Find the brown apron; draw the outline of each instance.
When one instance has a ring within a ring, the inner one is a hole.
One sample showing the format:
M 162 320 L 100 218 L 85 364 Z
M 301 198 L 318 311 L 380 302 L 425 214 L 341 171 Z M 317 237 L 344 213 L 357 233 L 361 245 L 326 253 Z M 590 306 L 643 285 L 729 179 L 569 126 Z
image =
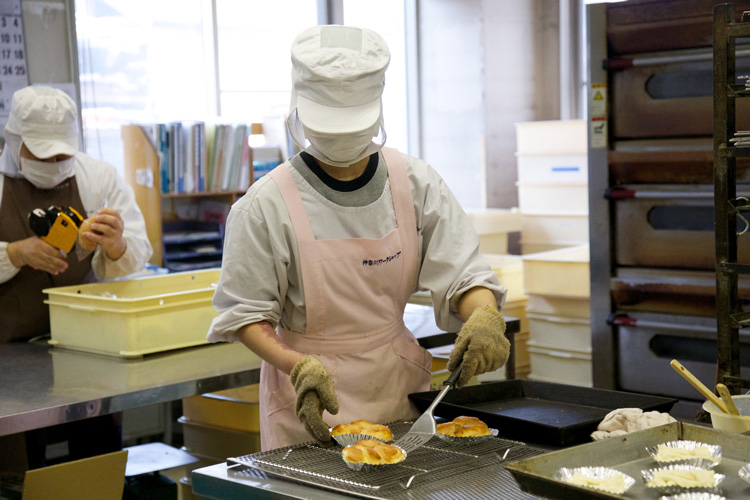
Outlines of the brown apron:
M 68 269 L 57 276 L 25 266 L 11 280 L 0 284 L 0 343 L 29 338 L 50 333 L 49 307 L 43 302 L 47 297 L 41 290 L 51 287 L 73 285 L 95 281 L 91 265 L 93 253 L 79 261 L 73 250 L 67 257 Z M 0 241 L 15 242 L 35 235 L 28 225 L 28 213 L 37 208 L 45 209 L 52 205 L 72 207 L 82 215 L 86 213 L 81 199 L 75 177 L 71 177 L 52 189 L 39 189 L 25 179 L 5 176 L 0 213 Z

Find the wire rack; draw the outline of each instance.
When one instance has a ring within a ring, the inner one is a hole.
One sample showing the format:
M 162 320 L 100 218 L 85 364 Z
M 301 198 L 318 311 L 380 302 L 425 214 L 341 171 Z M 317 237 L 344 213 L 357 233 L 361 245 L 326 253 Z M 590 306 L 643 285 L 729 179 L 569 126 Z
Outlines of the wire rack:
M 228 461 L 250 467 L 243 472 L 252 475 L 254 469 L 273 476 L 364 498 L 382 499 L 421 498 L 444 499 L 493 498 L 524 499 L 537 498 L 520 491 L 511 474 L 501 466 L 506 463 L 545 452 L 516 441 L 494 438 L 468 445 L 455 445 L 433 438 L 424 446 L 409 453 L 406 460 L 399 464 L 379 467 L 372 471 L 360 472 L 349 469 L 341 457 L 341 448 L 326 448 L 310 443 L 228 459 Z M 411 422 L 397 422 L 389 425 L 396 439 L 411 427 Z

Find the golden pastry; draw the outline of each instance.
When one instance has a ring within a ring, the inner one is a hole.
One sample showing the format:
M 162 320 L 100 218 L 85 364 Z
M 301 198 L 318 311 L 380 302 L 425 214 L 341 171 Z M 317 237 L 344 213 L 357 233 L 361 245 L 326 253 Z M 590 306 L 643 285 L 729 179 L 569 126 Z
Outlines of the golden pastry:
M 331 436 L 337 436 L 347 434 L 361 434 L 374 437 L 385 441 L 389 441 L 393 439 L 392 432 L 387 426 L 379 424 L 375 424 L 367 420 L 356 420 L 348 424 L 340 424 L 334 427 L 331 431 Z
M 361 463 L 373 465 L 381 465 L 394 464 L 403 461 L 406 457 L 403 450 L 393 445 L 389 444 L 373 439 L 357 441 L 354 445 L 349 445 L 343 449 L 342 454 L 345 461 L 352 463 Z
M 460 416 L 455 418 L 452 422 L 448 422 L 437 425 L 437 431 L 438 433 L 454 437 L 471 437 L 486 436 L 491 434 L 491 432 L 486 424 L 479 419 L 475 417 Z

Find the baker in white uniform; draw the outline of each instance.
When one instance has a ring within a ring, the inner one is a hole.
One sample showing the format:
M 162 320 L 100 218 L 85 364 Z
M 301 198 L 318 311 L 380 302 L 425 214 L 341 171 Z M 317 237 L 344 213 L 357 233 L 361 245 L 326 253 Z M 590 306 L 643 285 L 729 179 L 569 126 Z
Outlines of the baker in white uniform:
M 127 275 L 143 268 L 153 252 L 147 237 L 143 216 L 136 203 L 133 191 L 112 165 L 90 157 L 78 150 L 78 127 L 76 106 L 70 97 L 60 90 L 45 86 L 28 86 L 13 93 L 9 118 L 5 128 L 5 145 L 0 156 L 0 278 L 0 315 L 3 325 L 0 329 L 0 342 L 24 339 L 50 333 L 49 312 L 42 289 L 51 287 L 78 284 Z M 85 235 L 97 248 L 81 261 L 74 251 L 67 256 L 33 234 L 29 227 L 28 213 L 37 208 L 45 209 L 53 205 L 64 207 L 71 206 L 84 217 L 94 217 L 93 231 Z
M 390 55 L 385 40 L 371 30 L 342 26 L 314 26 L 298 35 L 291 48 L 293 90 L 288 125 L 294 140 L 303 151 L 256 182 L 232 208 L 228 216 L 221 276 L 213 301 L 217 314 L 207 335 L 209 341 L 240 341 L 262 358 L 260 410 L 262 448 L 266 450 L 314 439 L 323 442 L 330 439 L 329 427 L 361 418 L 381 424 L 418 415 L 407 394 L 429 389 L 431 358 L 405 326 L 402 313 L 411 294 L 418 289 L 431 291 L 438 326 L 447 331 L 460 331 L 448 368 L 463 367 L 458 386 L 465 385 L 472 376 L 497 369 L 506 363 L 509 351 L 501 308 L 507 293 L 478 251 L 479 239 L 469 219 L 439 175 L 423 161 L 385 147 L 381 96 Z

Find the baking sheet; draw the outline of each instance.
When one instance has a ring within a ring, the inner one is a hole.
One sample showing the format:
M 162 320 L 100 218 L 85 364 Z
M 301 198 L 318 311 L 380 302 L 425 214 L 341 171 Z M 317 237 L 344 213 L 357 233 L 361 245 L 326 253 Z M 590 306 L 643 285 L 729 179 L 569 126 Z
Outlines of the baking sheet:
M 500 436 L 531 443 L 555 446 L 567 446 L 591 441 L 590 435 L 601 421 L 610 411 L 620 408 L 640 408 L 646 411 L 668 412 L 677 401 L 676 399 L 632 393 L 526 380 L 505 381 L 466 387 L 448 392 L 435 409 L 435 415 L 449 420 L 462 415 L 471 415 L 480 418 L 490 426 L 499 430 Z M 420 411 L 425 411 L 434 400 L 439 391 L 429 391 L 408 395 Z
M 581 445 L 518 461 L 506 466 L 523 491 L 553 499 L 656 499 L 662 496 L 645 487 L 640 470 L 658 467 L 647 451 L 647 447 L 674 440 L 690 440 L 722 446 L 722 462 L 713 469 L 726 477 L 721 484 L 722 494 L 729 499 L 750 498 L 750 484 L 739 478 L 738 471 L 745 463 L 750 462 L 750 436 L 715 430 L 711 428 L 678 422 L 596 442 Z M 636 481 L 633 487 L 621 496 L 567 484 L 553 478 L 555 473 L 561 467 L 580 467 L 593 465 L 614 468 L 633 477 Z

